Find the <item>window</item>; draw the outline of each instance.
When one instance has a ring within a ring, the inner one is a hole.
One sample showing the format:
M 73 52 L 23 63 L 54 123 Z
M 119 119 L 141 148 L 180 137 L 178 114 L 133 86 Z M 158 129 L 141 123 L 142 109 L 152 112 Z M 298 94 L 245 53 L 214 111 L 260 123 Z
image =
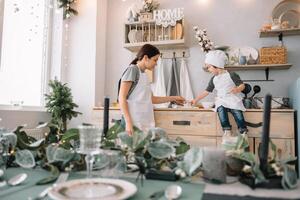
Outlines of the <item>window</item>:
M 45 88 L 48 78 L 49 64 L 48 59 L 50 31 L 49 30 L 51 8 L 49 4 L 51 0 L 3 0 L 3 2 L 0 0 L 0 4 L 2 3 L 3 16 L 0 16 L 0 33 L 2 24 L 2 41 L 0 38 L 0 64 L 0 104 L 4 105 L 19 104 L 26 106 L 43 106 Z M 3 22 L 1 23 L 1 17 Z

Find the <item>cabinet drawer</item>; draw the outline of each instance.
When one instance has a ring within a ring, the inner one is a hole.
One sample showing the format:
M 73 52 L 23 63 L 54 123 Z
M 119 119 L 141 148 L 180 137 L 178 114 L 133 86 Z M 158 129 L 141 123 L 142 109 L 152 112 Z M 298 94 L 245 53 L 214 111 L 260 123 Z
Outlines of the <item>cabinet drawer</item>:
M 186 112 L 174 111 L 155 111 L 155 118 L 156 126 L 162 128 L 166 130 L 168 134 L 177 135 L 193 135 L 212 136 L 216 136 L 216 117 L 215 113 L 211 112 L 190 112 L 184 111 Z
M 253 152 L 254 154 L 254 138 L 249 137 L 248 139 L 249 143 L 250 152 Z M 217 147 L 222 148 L 222 137 L 217 137 Z
M 277 155 L 279 159 L 285 159 L 290 157 L 294 157 L 295 155 L 295 144 L 293 139 L 277 139 L 271 138 L 272 142 L 277 146 Z M 261 141 L 261 139 L 259 138 L 255 138 L 255 153 L 257 157 L 258 155 L 258 150 L 259 144 Z M 270 147 L 269 150 L 269 155 L 271 155 L 270 152 L 272 152 Z
M 192 136 L 184 135 L 185 136 L 179 136 L 185 140 L 184 141 L 193 147 L 198 147 L 213 146 L 215 147 L 217 143 L 216 138 L 216 137 L 197 136 Z M 180 137 L 177 135 L 168 135 L 168 137 L 172 139 L 177 139 L 175 138 Z
M 276 113 L 272 112 L 271 115 L 270 132 L 270 136 L 274 138 L 294 138 L 294 113 L 288 112 L 289 113 L 280 112 Z M 244 113 L 245 120 L 248 122 L 254 123 L 258 123 L 263 121 L 263 112 L 248 112 Z M 249 130 L 248 135 L 252 137 L 261 137 L 262 127 L 255 128 L 251 127 L 248 127 Z M 229 112 L 229 116 L 230 122 L 232 126 L 233 133 L 237 133 L 238 131 L 235 120 Z M 223 133 L 219 120 L 218 118 L 217 121 L 217 129 L 218 135 L 222 135 Z
M 92 123 L 101 126 L 99 127 L 103 127 L 103 117 L 104 111 L 102 110 L 93 110 L 92 115 Z M 109 127 L 113 125 L 115 123 L 112 121 L 117 120 L 121 119 L 121 111 L 119 110 L 110 110 L 109 113 Z

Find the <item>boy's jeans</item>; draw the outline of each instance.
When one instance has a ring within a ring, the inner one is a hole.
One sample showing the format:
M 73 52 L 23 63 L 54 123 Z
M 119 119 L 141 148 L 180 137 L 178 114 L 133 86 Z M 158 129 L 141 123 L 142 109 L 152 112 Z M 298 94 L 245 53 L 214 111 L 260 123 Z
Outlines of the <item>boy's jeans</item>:
M 246 127 L 244 118 L 243 114 L 241 110 L 232 109 L 223 107 L 224 106 L 219 106 L 217 109 L 218 114 L 221 124 L 223 131 L 227 130 L 231 130 L 232 127 L 231 127 L 228 116 L 228 112 L 231 112 L 236 122 L 240 133 L 243 133 L 248 131 L 247 127 Z

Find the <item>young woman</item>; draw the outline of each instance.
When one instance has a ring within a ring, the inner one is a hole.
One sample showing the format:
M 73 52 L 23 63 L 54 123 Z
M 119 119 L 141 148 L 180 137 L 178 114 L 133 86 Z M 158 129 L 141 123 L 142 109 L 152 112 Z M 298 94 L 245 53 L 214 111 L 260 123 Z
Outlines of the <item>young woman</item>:
M 155 127 L 154 117 L 153 104 L 157 104 L 164 103 L 172 101 L 181 105 L 185 100 L 184 98 L 179 96 L 157 97 L 152 95 L 150 84 L 145 70 L 150 70 L 152 71 L 155 67 L 159 58 L 160 54 L 159 50 L 155 47 L 149 44 L 145 44 L 139 51 L 135 59 L 131 62 L 129 67 L 125 71 L 122 76 L 119 83 L 120 87 L 119 92 L 119 102 L 123 116 L 126 126 L 126 130 L 130 136 L 133 134 L 133 125 L 142 130 L 146 131 L 150 128 Z

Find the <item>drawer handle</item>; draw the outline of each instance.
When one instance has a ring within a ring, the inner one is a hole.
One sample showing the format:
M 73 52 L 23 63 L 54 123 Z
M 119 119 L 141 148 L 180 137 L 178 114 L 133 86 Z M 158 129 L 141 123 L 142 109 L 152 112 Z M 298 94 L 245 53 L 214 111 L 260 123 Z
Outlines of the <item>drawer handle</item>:
M 187 126 L 190 126 L 191 122 L 189 121 L 173 121 L 173 125 Z

